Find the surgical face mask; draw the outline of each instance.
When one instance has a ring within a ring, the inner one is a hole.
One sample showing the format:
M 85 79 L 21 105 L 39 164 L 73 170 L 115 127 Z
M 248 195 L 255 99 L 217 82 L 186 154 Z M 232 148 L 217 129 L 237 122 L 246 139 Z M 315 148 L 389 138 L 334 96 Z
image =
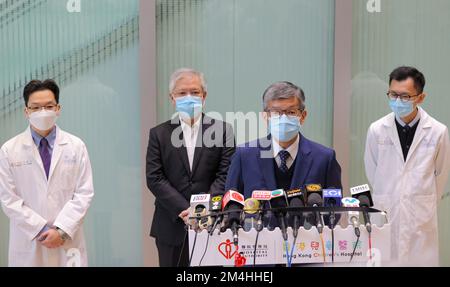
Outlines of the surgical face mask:
M 299 134 L 301 127 L 300 119 L 297 117 L 283 115 L 280 117 L 271 117 L 269 123 L 269 130 L 271 134 L 274 138 L 280 142 L 288 142 L 295 138 Z
M 52 129 L 53 127 L 56 123 L 58 116 L 57 117 L 57 112 L 53 111 L 42 110 L 42 111 L 35 112 L 30 114 L 29 117 L 29 121 L 32 126 L 41 131 L 46 131 Z
M 409 102 L 403 102 L 399 99 L 395 100 L 390 100 L 389 103 L 390 107 L 397 117 L 403 118 L 409 115 L 414 111 L 414 107 L 413 102 L 407 101 Z
M 203 98 L 189 95 L 188 96 L 180 97 L 181 98 L 176 98 L 176 110 L 180 115 L 183 119 L 192 119 L 196 118 L 202 113 L 203 105 L 202 99 Z

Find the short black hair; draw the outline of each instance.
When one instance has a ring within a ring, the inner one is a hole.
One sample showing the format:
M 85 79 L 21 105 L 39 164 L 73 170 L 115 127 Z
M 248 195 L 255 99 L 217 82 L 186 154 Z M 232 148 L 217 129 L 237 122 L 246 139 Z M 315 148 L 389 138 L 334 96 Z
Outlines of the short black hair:
M 58 86 L 55 81 L 51 79 L 48 79 L 44 81 L 37 80 L 33 80 L 26 85 L 24 89 L 23 96 L 25 102 L 25 106 L 28 106 L 28 102 L 31 95 L 32 94 L 39 91 L 50 90 L 54 95 L 57 104 L 59 104 L 59 96 L 60 90 Z
M 416 89 L 418 93 L 422 94 L 424 90 L 426 84 L 426 80 L 423 74 L 417 69 L 413 67 L 403 66 L 402 67 L 396 68 L 390 75 L 389 85 L 392 85 L 391 84 L 393 80 L 398 81 L 404 81 L 408 79 L 408 78 L 412 78 L 414 80 L 415 86 Z

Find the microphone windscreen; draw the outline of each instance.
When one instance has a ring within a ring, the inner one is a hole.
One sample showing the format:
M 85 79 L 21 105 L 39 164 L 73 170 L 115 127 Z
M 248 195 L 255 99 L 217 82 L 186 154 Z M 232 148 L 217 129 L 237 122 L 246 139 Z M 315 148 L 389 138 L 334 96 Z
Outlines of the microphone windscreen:
M 256 214 L 260 208 L 260 203 L 258 200 L 251 198 L 250 198 L 246 200 L 245 203 L 244 207 L 246 215 L 247 214 Z
M 307 201 L 308 206 L 312 207 L 313 206 L 321 206 L 323 205 L 323 201 L 321 196 L 319 194 L 315 193 L 310 193 L 312 194 L 309 194 Z
M 227 210 L 231 213 L 228 213 L 228 222 L 230 226 L 233 222 L 240 224 L 241 220 L 241 218 L 242 206 L 236 203 L 230 203 L 228 208 Z
M 363 207 L 370 207 L 370 201 L 369 197 L 365 195 L 362 195 L 358 197 L 358 199 L 360 202 L 360 206 Z
M 295 207 L 293 208 L 300 207 L 304 207 L 304 203 L 303 202 L 300 198 L 296 197 L 290 200 L 290 204 L 289 207 Z M 301 211 L 297 210 L 293 210 L 289 212 L 292 216 L 302 216 L 303 213 Z

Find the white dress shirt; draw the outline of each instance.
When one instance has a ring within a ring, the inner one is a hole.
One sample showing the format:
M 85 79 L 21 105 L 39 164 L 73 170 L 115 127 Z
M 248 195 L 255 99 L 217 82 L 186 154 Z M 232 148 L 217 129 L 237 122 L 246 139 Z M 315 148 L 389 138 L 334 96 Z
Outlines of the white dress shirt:
M 290 157 L 288 158 L 286 163 L 289 170 L 291 167 L 295 160 L 297 155 L 299 146 L 300 137 L 298 134 L 296 141 L 286 149 L 283 149 L 278 143 L 275 139 L 272 139 L 272 144 L 274 156 L 276 162 L 279 168 L 281 164 L 281 159 L 279 155 L 279 151 L 285 150 L 289 153 Z
M 188 124 L 180 118 L 181 126 L 183 131 L 183 135 L 185 146 L 187 150 L 188 158 L 191 171 L 192 171 L 195 151 L 201 121 L 202 117 L 201 115 L 195 122 L 192 126 Z

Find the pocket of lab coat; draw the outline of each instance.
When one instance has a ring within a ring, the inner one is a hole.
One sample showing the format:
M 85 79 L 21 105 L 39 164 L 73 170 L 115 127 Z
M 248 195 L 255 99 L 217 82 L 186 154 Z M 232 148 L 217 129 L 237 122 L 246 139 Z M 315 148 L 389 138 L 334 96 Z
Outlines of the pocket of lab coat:
M 423 145 L 419 146 L 417 150 L 415 152 L 413 156 L 414 158 L 414 162 L 412 162 L 412 171 L 417 173 L 426 174 L 434 173 L 434 168 L 435 170 L 434 164 L 436 156 L 436 150 L 434 147 L 423 144 Z
M 31 251 L 25 251 L 27 252 L 11 250 L 9 256 L 9 262 L 8 266 L 11 267 L 37 267 L 41 266 L 44 262 L 41 262 L 42 256 L 37 256 L 36 251 L 35 252 Z M 43 252 L 39 249 L 39 253 Z
M 389 195 L 384 194 L 380 195 L 376 194 L 373 194 L 374 207 L 379 210 L 388 212 L 391 208 L 391 205 L 393 201 L 391 196 Z
M 425 230 L 429 229 L 434 230 L 435 226 L 433 221 L 437 212 L 437 206 L 436 195 L 412 195 L 410 198 L 411 207 L 412 220 L 411 225 L 415 226 L 416 230 Z
M 384 226 L 386 222 L 386 218 L 387 218 L 387 223 L 390 223 L 391 219 L 391 211 L 392 209 L 390 204 L 392 201 L 391 197 L 388 195 L 375 195 L 374 193 L 373 197 L 374 203 L 374 207 L 379 210 L 387 213 L 386 217 L 385 217 L 380 214 L 377 214 L 377 216 L 372 216 L 371 220 L 373 224 L 375 224 L 380 227 Z
M 414 162 L 412 162 L 408 171 L 408 175 L 405 181 L 408 185 L 409 189 L 407 193 L 411 196 L 417 197 L 426 196 L 434 196 L 435 190 L 435 150 L 428 148 L 421 148 L 416 151 Z
M 436 195 L 411 195 L 407 198 L 407 202 L 402 202 L 402 205 L 406 204 L 409 212 L 403 213 L 401 209 L 400 203 L 393 200 L 392 196 L 384 195 L 375 195 L 374 193 L 373 197 L 375 208 L 376 208 L 387 213 L 388 223 L 398 219 L 399 213 L 400 211 L 402 217 L 407 216 L 411 216 L 407 220 L 414 229 L 429 229 L 434 227 L 433 222 L 436 212 Z
M 79 167 L 77 164 L 71 163 L 62 162 L 62 168 L 60 181 L 60 185 L 61 189 L 68 191 L 75 191 L 77 178 L 78 178 L 78 171 Z

